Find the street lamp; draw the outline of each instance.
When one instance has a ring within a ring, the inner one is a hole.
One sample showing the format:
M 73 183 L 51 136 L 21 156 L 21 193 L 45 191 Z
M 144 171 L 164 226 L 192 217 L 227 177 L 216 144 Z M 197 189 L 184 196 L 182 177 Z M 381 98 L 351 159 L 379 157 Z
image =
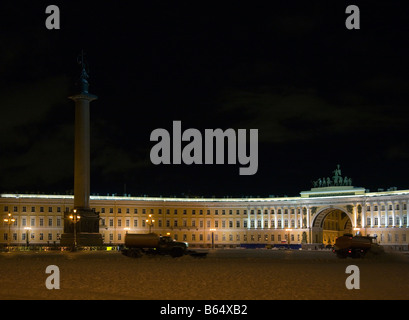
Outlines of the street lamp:
M 288 249 L 290 249 L 290 233 L 292 230 L 291 228 L 288 228 L 284 230 L 288 232 L 287 238 L 287 241 Z
M 73 251 L 75 251 L 77 246 L 77 238 L 76 225 L 78 221 L 79 223 L 80 217 L 81 216 L 76 214 L 77 210 L 75 209 L 74 208 L 73 213 L 69 217 L 72 221 L 74 225 L 74 242 Z
M 15 222 L 15 221 L 14 217 L 13 219 L 11 213 L 8 213 L 8 218 L 5 218 L 4 221 L 5 222 L 8 224 L 8 238 L 7 236 L 8 244 L 8 251 L 10 251 L 10 241 L 11 235 L 10 231 L 11 233 L 10 227 L 11 229 L 11 224 Z
M 24 230 L 26 230 L 26 246 L 28 249 L 29 245 L 29 233 L 31 229 L 31 227 L 24 227 Z
M 216 229 L 214 228 L 210 228 L 212 229 L 208 229 L 212 232 L 211 236 L 212 244 L 212 249 L 214 249 L 214 231 L 216 231 Z
M 361 235 L 360 228 L 355 227 L 355 228 L 352 229 L 355 231 L 355 236 L 360 236 Z
M 153 215 L 149 214 L 149 219 L 146 219 L 146 223 L 148 224 L 149 228 L 149 233 L 151 233 L 151 228 L 153 225 L 155 221 L 156 220 L 152 219 L 152 216 Z

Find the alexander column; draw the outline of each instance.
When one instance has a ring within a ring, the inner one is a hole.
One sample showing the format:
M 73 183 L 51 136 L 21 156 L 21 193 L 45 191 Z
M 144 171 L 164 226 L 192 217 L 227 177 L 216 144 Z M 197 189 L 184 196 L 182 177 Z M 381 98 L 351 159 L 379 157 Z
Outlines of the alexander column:
M 69 212 L 64 212 L 64 232 L 61 237 L 61 246 L 68 246 L 77 244 L 87 246 L 102 245 L 102 237 L 99 231 L 99 213 L 92 211 L 89 205 L 90 192 L 90 102 L 98 98 L 88 92 L 89 85 L 88 80 L 89 77 L 86 70 L 83 51 L 78 62 L 82 68 L 80 77 L 79 88 L 80 94 L 68 97 L 75 102 L 75 143 L 74 166 L 74 208 Z

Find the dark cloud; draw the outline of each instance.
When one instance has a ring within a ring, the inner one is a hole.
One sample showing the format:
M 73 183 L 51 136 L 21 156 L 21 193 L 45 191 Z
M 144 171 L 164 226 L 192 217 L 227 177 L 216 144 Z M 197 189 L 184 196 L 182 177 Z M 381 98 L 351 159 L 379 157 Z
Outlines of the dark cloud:
M 264 88 L 260 90 L 251 92 L 239 91 L 228 92 L 224 98 L 225 102 L 220 112 L 225 115 L 238 113 L 244 115 L 236 125 L 246 128 L 258 128 L 260 132 L 260 140 L 265 142 L 280 143 L 295 141 L 303 142 L 314 139 L 322 135 L 340 135 L 351 132 L 361 132 L 367 130 L 372 132 L 389 130 L 395 126 L 400 128 L 405 120 L 400 112 L 393 112 L 393 108 L 389 105 L 373 105 L 370 97 L 363 95 L 357 96 L 347 93 L 343 95 L 339 102 L 329 101 L 313 90 L 302 92 L 295 92 L 291 89 L 284 93 L 279 94 L 277 88 Z
M 66 165 L 65 157 L 72 157 L 72 124 L 67 124 L 67 120 L 73 120 L 72 116 L 67 119 L 67 112 L 63 109 L 67 107 L 68 79 L 64 77 L 42 79 L 36 83 L 24 84 L 10 90 L 0 92 L 0 98 L 2 102 L 2 117 L 0 121 L 0 134 L 2 138 L 0 142 L 0 151 L 2 155 L 0 159 L 0 185 L 7 186 L 14 189 L 24 187 L 37 188 L 41 189 L 49 184 L 53 185 L 61 179 L 67 177 L 68 173 L 72 168 Z

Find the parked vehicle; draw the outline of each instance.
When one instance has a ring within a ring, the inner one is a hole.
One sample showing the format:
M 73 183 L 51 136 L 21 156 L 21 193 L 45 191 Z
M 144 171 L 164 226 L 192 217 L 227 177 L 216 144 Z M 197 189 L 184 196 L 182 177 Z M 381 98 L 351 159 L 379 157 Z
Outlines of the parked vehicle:
M 345 234 L 342 236 L 337 238 L 334 246 L 333 251 L 339 258 L 345 258 L 350 257 L 355 258 L 359 258 L 364 257 L 369 251 L 373 254 L 379 254 L 383 252 L 383 248 L 376 242 L 376 237 L 366 236 L 354 236 L 351 234 Z
M 188 242 L 179 242 L 174 240 L 169 236 L 160 236 L 154 233 L 140 234 L 132 234 L 128 233 L 125 237 L 125 248 L 121 250 L 124 255 L 135 258 L 140 257 L 145 254 L 148 255 L 169 255 L 175 258 L 180 257 L 184 255 L 190 255 L 196 257 L 204 257 L 207 255 L 207 251 L 201 252 L 197 252 L 192 250 L 188 250 Z

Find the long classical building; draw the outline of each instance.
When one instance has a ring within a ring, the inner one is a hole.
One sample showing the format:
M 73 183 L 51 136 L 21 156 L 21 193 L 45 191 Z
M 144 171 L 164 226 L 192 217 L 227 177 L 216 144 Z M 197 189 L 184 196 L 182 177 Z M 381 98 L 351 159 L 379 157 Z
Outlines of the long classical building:
M 349 233 L 376 236 L 378 242 L 386 247 L 397 250 L 408 250 L 409 229 L 408 222 L 409 190 L 399 190 L 376 192 L 369 192 L 364 189 L 350 186 L 325 186 L 317 183 L 311 190 L 301 192 L 299 197 L 267 198 L 180 198 L 113 196 L 90 196 L 90 207 L 100 214 L 100 229 L 104 243 L 114 245 L 123 244 L 126 233 L 141 233 L 154 232 L 161 235 L 169 234 L 178 241 L 187 241 L 193 247 L 236 247 L 240 246 L 269 247 L 284 243 L 292 245 L 315 246 L 334 244 L 336 238 L 344 233 Z M 64 213 L 73 209 L 73 195 L 1 194 L 0 199 L 0 212 L 3 222 L 0 229 L 0 244 L 21 245 L 58 245 L 63 231 Z M 3 219 L 15 219 L 11 224 Z

